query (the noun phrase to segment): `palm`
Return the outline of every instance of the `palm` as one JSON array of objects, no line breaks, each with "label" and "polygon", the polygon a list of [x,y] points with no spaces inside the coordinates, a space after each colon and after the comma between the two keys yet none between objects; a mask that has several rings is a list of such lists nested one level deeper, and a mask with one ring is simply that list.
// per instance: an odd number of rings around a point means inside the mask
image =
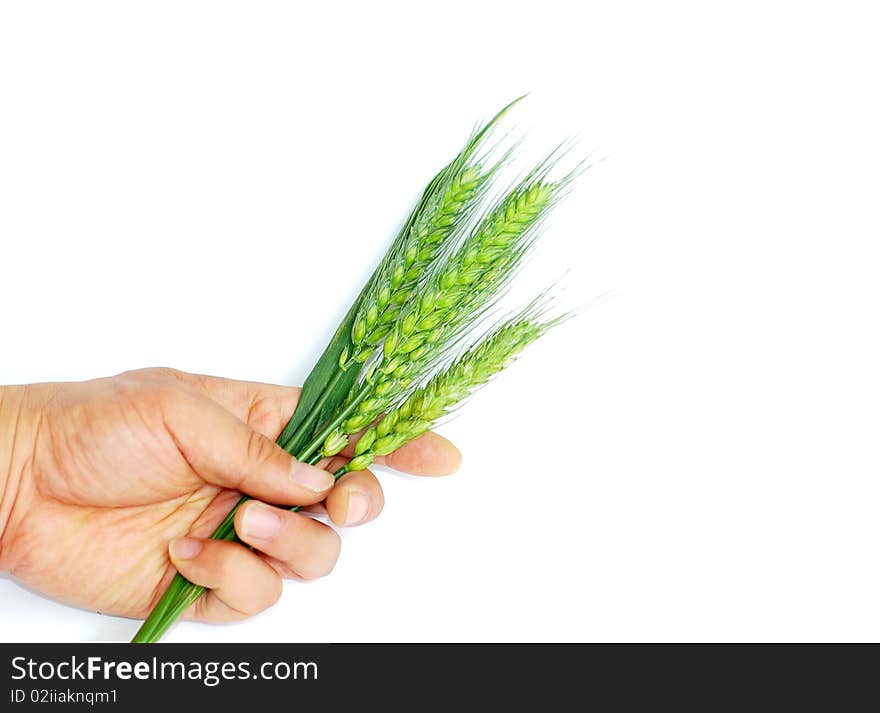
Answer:
[{"label": "palm", "polygon": [[130,392],[107,388],[96,393],[91,382],[49,404],[39,431],[32,467],[36,495],[29,516],[17,533],[16,548],[31,553],[15,573],[25,582],[56,598],[103,612],[141,617],[145,615],[173,572],[167,555],[167,541],[188,533],[203,536],[213,530],[240,494],[205,482],[185,460],[164,422],[162,396],[144,401],[136,385]]}]

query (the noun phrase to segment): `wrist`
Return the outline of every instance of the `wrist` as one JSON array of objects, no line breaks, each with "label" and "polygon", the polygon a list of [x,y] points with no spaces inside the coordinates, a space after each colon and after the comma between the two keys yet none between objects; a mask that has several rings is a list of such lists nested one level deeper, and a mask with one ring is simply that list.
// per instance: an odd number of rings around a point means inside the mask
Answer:
[{"label": "wrist", "polygon": [[9,553],[12,536],[12,527],[15,517],[15,507],[22,484],[24,465],[21,459],[22,447],[25,440],[26,420],[24,413],[26,387],[14,386],[0,386],[0,571],[8,571],[10,562]]}]

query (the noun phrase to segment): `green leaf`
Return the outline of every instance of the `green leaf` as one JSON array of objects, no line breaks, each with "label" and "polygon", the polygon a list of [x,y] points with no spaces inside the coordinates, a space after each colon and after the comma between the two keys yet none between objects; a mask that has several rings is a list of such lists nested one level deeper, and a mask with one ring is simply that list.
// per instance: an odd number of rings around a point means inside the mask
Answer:
[{"label": "green leaf", "polygon": [[[353,304],[320,358],[305,381],[299,402],[291,419],[277,441],[286,450],[293,454],[302,449],[311,438],[316,428],[328,418],[339,406],[350,390],[358,374],[358,368],[350,368],[346,371],[342,371],[339,366],[340,356],[345,349],[351,349],[351,327],[361,300],[366,290],[366,286]],[[324,400],[319,410],[314,410],[322,396]]]}]

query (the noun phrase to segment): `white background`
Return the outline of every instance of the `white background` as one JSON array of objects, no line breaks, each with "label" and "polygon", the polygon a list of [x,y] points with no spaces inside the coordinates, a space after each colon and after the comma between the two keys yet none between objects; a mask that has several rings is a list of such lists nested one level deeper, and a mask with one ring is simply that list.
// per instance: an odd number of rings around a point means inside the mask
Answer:
[{"label": "white background", "polygon": [[[383,473],[388,505],[379,521],[346,535],[335,573],[316,583],[287,585],[282,601],[268,613],[236,626],[180,625],[171,641],[846,640],[880,640],[878,549],[880,350],[877,340],[880,135],[878,24],[867,3],[488,3],[4,3],[0,12],[0,383],[87,378],[155,364],[248,379],[298,384],[427,179],[457,150],[475,122],[526,90],[533,93],[513,118],[538,153],[572,133],[605,160],[588,172],[549,230],[545,258],[568,278],[574,304],[613,289],[614,296],[545,340],[442,430],[464,450],[466,464],[455,477],[427,481]],[[75,610],[46,600],[0,579],[0,638],[7,640],[128,639],[137,623]]]}]

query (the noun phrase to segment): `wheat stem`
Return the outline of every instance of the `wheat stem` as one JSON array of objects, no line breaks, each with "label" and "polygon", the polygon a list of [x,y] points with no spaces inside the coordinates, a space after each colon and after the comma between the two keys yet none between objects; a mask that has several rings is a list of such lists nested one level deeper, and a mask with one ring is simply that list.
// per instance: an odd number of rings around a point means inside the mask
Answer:
[{"label": "wheat stem", "polygon": [[[300,406],[276,442],[303,462],[313,463],[342,451],[353,433],[365,430],[349,463],[335,472],[335,478],[369,466],[377,456],[387,455],[424,432],[510,363],[524,348],[560,320],[545,321],[534,304],[484,337],[457,358],[449,357],[467,339],[467,333],[498,302],[530,249],[544,220],[579,169],[556,181],[547,178],[561,152],[553,152],[527,176],[493,204],[481,219],[473,220],[507,154],[492,164],[483,148],[487,136],[516,100],[474,134],[457,156],[432,179],[378,267],[357,298],[304,385]],[[156,641],[206,590],[177,574],[136,635],[134,642]],[[251,498],[243,495],[212,534],[212,539],[235,541],[234,513]]]},{"label": "wheat stem", "polygon": [[277,442],[284,450],[288,450],[291,443],[294,443],[304,436],[307,430],[314,421],[318,418],[322,408],[325,406],[335,387],[340,381],[345,373],[341,371],[337,371],[332,378],[326,385],[319,398],[313,405],[309,413],[297,429],[288,434],[282,433],[279,437]]}]

